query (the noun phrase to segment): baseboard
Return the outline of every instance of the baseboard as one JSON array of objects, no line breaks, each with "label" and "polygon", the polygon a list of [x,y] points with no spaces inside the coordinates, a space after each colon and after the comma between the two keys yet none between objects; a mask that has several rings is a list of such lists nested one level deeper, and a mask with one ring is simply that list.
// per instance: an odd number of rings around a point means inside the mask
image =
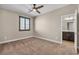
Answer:
[{"label": "baseboard", "polygon": [[29,36],[27,37],[20,38],[9,40],[1,42],[0,43],[1,44],[12,42],[19,40],[21,40],[32,37],[34,36]]},{"label": "baseboard", "polygon": [[19,40],[22,40],[28,38],[34,37],[46,40],[48,41],[57,43],[62,44],[62,42],[57,41],[49,39],[49,40],[46,38],[34,36],[30,36],[26,37],[20,38],[9,40],[1,42],[0,43],[1,44],[7,43]]},{"label": "baseboard", "polygon": [[37,38],[43,39],[48,41],[53,42],[60,44],[62,44],[62,42],[57,41],[50,39],[49,40],[46,38],[34,36]]}]

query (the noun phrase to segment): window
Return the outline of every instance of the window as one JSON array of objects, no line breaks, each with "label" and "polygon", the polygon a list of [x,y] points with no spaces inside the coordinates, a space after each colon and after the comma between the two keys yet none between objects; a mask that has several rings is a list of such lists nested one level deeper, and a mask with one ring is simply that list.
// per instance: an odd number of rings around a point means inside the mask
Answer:
[{"label": "window", "polygon": [[30,29],[30,18],[24,17],[23,16],[19,16],[19,31],[29,31]]}]

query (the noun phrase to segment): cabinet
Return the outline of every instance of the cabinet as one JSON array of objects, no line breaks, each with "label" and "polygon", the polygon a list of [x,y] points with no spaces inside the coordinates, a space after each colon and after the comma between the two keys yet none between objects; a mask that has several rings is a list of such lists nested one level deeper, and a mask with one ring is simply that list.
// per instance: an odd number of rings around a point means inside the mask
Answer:
[{"label": "cabinet", "polygon": [[63,40],[74,41],[74,32],[62,32],[63,37],[62,35],[63,39]]}]

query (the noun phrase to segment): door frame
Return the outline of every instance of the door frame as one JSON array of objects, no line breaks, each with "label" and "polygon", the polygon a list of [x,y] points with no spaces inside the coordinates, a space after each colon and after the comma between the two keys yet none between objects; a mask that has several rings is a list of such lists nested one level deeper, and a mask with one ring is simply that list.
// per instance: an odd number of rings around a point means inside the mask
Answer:
[{"label": "door frame", "polygon": [[[74,37],[74,47],[76,54],[77,52],[77,16],[78,10],[76,9],[74,13],[73,13],[75,17],[75,27],[74,25],[75,29],[74,34],[75,32]],[[61,44],[63,44],[62,31],[62,24],[63,16],[66,16],[64,15],[62,16],[61,17]]]}]

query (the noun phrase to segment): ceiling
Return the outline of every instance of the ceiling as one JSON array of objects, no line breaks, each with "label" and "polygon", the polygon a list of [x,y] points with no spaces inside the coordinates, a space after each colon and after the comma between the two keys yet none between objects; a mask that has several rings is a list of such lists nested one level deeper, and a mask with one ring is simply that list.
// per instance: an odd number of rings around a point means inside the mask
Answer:
[{"label": "ceiling", "polygon": [[44,7],[39,9],[39,11],[42,13],[38,14],[38,13],[34,11],[30,12],[28,11],[32,9],[32,4],[0,4],[0,8],[3,9],[16,12],[22,13],[32,16],[38,16],[44,14],[48,12],[50,12],[56,9],[66,6],[68,4],[37,4],[37,6],[42,5],[44,5]]}]

